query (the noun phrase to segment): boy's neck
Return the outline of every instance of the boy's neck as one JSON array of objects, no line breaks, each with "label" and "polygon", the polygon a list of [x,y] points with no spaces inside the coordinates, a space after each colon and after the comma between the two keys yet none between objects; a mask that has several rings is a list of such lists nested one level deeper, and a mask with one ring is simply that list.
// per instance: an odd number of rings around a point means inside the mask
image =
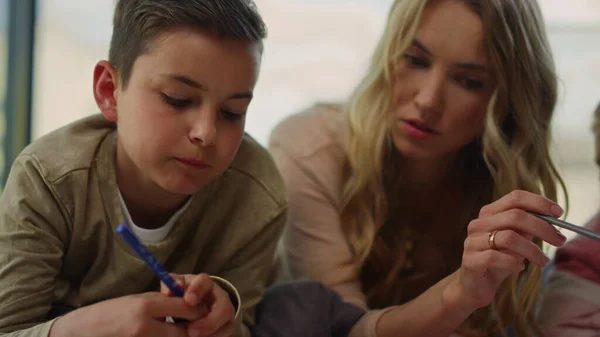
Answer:
[{"label": "boy's neck", "polygon": [[186,200],[184,199],[182,203],[177,205],[172,208],[158,209],[159,208],[149,209],[147,206],[148,203],[144,201],[140,202],[136,199],[128,198],[123,195],[123,199],[127,207],[131,219],[137,227],[148,229],[156,229],[165,225],[177,210],[182,207]]},{"label": "boy's neck", "polygon": [[116,173],[118,186],[131,218],[134,223],[139,227],[149,229],[153,229],[158,228],[164,225],[174,213],[184,205],[189,196],[170,193],[145,177],[126,156],[118,143],[116,157]]}]

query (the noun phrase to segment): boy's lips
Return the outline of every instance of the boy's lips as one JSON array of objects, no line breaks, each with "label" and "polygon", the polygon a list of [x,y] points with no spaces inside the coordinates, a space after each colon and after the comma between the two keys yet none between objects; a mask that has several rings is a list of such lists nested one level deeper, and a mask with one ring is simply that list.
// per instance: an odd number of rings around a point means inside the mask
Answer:
[{"label": "boy's lips", "polygon": [[187,166],[199,169],[202,169],[211,167],[210,165],[200,160],[192,158],[182,158],[176,157],[175,159],[181,163]]}]

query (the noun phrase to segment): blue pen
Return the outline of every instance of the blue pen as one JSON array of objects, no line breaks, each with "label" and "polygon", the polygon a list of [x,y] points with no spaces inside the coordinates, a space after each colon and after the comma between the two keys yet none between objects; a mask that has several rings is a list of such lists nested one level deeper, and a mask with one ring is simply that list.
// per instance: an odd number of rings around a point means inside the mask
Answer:
[{"label": "blue pen", "polygon": [[[117,233],[136,253],[146,264],[158,278],[160,280],[167,286],[173,295],[179,297],[183,297],[183,290],[175,281],[168,272],[144,245],[129,229],[125,224],[122,224],[117,227]],[[178,323],[185,323],[189,321],[182,318],[174,318],[168,317],[167,321]]]},{"label": "blue pen", "polygon": [[[174,296],[183,297],[184,293],[183,290],[170,275],[168,272],[152,254],[137,238],[128,228],[126,225],[122,224],[116,228],[116,231],[124,240],[137,254],[146,264],[149,268],[169,289]],[[188,322],[187,320],[178,318],[173,318],[173,322],[178,323],[183,323]],[[170,321],[168,317],[166,321]]]},{"label": "blue pen", "polygon": [[126,225],[122,224],[116,228],[116,231],[124,240],[137,254],[146,264],[150,269],[169,289],[174,296],[183,297],[184,293],[183,290],[169,274],[168,272],[152,254],[137,238],[128,228]]}]

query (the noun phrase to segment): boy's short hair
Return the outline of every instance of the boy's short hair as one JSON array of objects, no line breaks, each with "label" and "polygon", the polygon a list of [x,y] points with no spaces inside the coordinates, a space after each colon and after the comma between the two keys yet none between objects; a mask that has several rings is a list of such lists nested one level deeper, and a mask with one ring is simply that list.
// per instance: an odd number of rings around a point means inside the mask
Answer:
[{"label": "boy's short hair", "polygon": [[228,38],[244,40],[250,42],[260,43],[266,37],[267,31],[266,26],[252,0],[117,0],[113,20],[113,30],[109,53],[109,61],[118,71],[120,80],[125,88],[131,75],[134,62],[140,55],[149,52],[152,43],[158,35],[170,29],[178,27],[187,27],[213,34],[221,38]]}]

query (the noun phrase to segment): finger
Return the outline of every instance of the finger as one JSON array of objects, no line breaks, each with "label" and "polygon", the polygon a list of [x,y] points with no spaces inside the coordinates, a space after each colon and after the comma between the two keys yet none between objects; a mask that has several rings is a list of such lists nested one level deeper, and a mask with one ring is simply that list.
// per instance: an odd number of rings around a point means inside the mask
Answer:
[{"label": "finger", "polygon": [[193,306],[197,306],[213,289],[214,283],[210,276],[206,274],[200,274],[198,275],[185,275],[186,282],[187,286],[184,295],[184,299],[188,305]]},{"label": "finger", "polygon": [[234,320],[235,311],[227,293],[219,287],[215,285],[214,290],[214,296],[215,300],[209,312],[205,317],[190,324],[189,329],[192,330],[196,330],[201,332],[208,336],[217,332],[221,328]]},{"label": "finger", "polygon": [[507,272],[508,274],[522,271],[525,267],[524,263],[517,258],[509,254],[506,254],[499,251],[489,249],[475,254],[470,254],[463,256],[463,260],[462,265],[465,269],[480,275],[484,275],[491,270],[501,270]]},{"label": "finger", "polygon": [[530,241],[533,241],[534,238],[533,235],[529,234],[529,233],[517,230],[514,231],[518,233],[518,234],[522,236],[526,239]]},{"label": "finger", "polygon": [[[463,254],[475,253],[480,252],[487,249],[491,249],[489,241],[489,233],[484,236],[482,233],[476,233],[467,237],[464,243]],[[522,262],[526,259],[525,258],[513,251],[500,248],[496,247],[498,251],[503,253],[508,254],[517,258]],[[484,242],[482,241],[481,237],[485,237],[486,241]]]},{"label": "finger", "polygon": [[[196,306],[196,308],[198,311],[200,317],[197,319],[201,319],[205,317],[209,312],[210,311],[206,308],[208,307],[202,303],[200,303],[200,304]],[[189,321],[188,320],[184,320],[183,322],[187,324]],[[182,322],[183,321],[181,320],[178,322]],[[187,303],[186,304],[187,306]]]},{"label": "finger", "polygon": [[468,229],[469,235],[473,235],[477,233],[488,233],[499,230],[511,230],[526,233],[558,247],[562,246],[566,241],[566,237],[555,228],[547,222],[532,215],[520,209],[512,209],[486,218],[477,219],[471,222]]},{"label": "finger", "polygon": [[549,263],[550,259],[543,251],[540,247],[529,239],[516,232],[508,230],[509,231],[501,231],[496,233],[494,241],[497,249],[503,251],[508,251],[512,254],[516,254],[517,257],[526,259],[532,263],[542,267],[546,266]]},{"label": "finger", "polygon": [[[493,240],[498,251],[509,254],[520,259],[526,259],[541,267],[545,266],[550,260],[536,244],[514,231],[510,230],[497,231]],[[482,233],[472,240],[475,246],[474,250],[483,251],[489,249],[491,249],[489,236]]]},{"label": "finger", "polygon": [[188,337],[186,328],[175,324],[166,323],[160,321],[154,320],[150,322],[145,322],[135,327],[133,331],[128,335],[133,336],[158,337],[164,337],[166,336],[175,337]]},{"label": "finger", "polygon": [[231,321],[221,328],[215,333],[212,335],[209,336],[211,337],[232,337],[235,331],[235,325],[233,321]]},{"label": "finger", "polygon": [[192,307],[186,304],[182,298],[165,296],[166,295],[156,292],[152,292],[143,294],[137,297],[138,302],[137,305],[139,309],[146,315],[158,319],[163,319],[168,316],[175,318],[182,318],[188,320],[196,320],[202,317],[200,309],[196,307]]},{"label": "finger", "polygon": [[[185,289],[185,280],[182,276],[175,274],[170,274],[170,276],[174,279],[176,283],[181,289]],[[160,284],[160,292],[165,295],[168,296],[173,296],[173,294],[167,286],[162,282]]]},{"label": "finger", "polygon": [[515,190],[494,202],[483,207],[480,212],[479,217],[482,218],[486,217],[516,208],[539,213],[556,217],[560,217],[563,213],[563,209],[551,200],[540,195],[525,191],[519,190]]},{"label": "finger", "polygon": [[522,236],[528,240],[531,241],[533,241],[534,238],[533,235],[530,234],[526,232],[521,231],[517,229],[513,230],[518,234]]}]

